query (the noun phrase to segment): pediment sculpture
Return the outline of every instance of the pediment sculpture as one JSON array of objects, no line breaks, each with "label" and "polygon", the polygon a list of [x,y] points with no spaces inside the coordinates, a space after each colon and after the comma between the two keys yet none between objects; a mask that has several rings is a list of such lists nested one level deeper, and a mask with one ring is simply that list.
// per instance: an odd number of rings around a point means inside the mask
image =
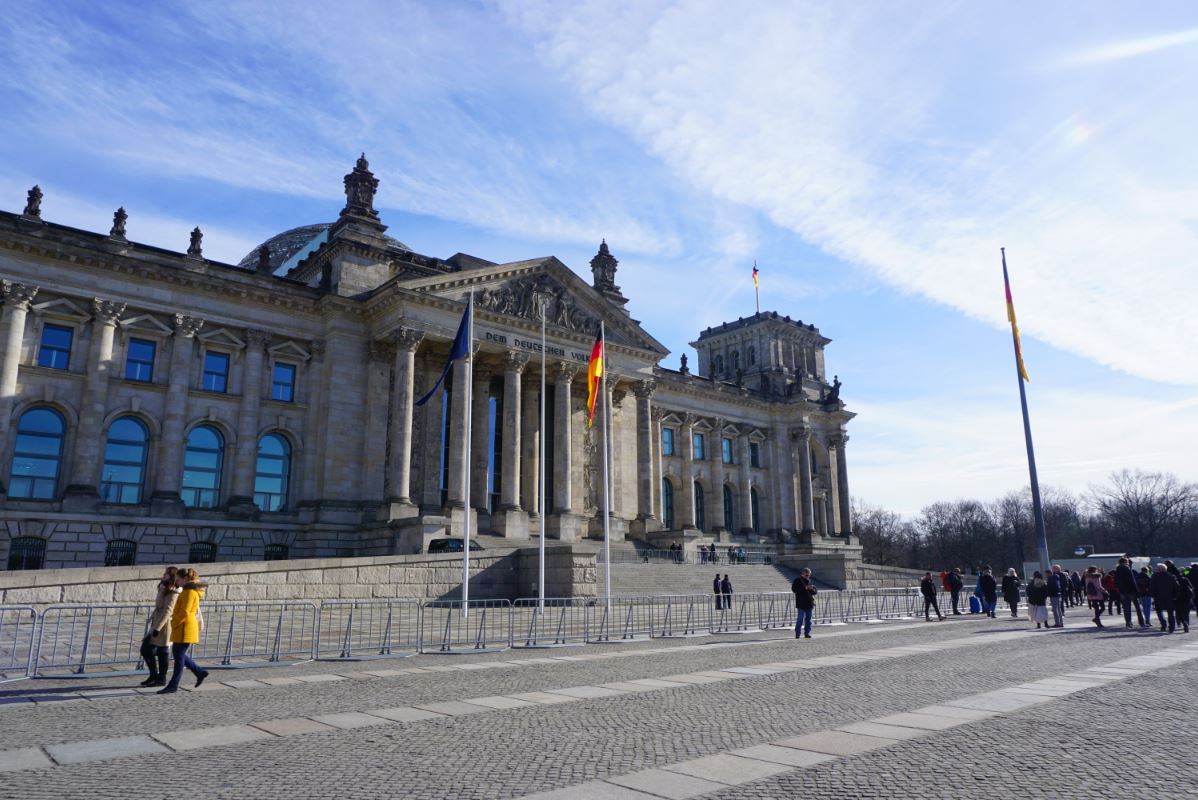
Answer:
[{"label": "pediment sculpture", "polygon": [[597,334],[599,330],[599,321],[580,309],[565,288],[544,275],[520,278],[493,288],[484,288],[475,295],[476,306],[498,313],[539,321],[540,317],[539,301],[546,303],[546,321],[556,326],[590,334]]}]

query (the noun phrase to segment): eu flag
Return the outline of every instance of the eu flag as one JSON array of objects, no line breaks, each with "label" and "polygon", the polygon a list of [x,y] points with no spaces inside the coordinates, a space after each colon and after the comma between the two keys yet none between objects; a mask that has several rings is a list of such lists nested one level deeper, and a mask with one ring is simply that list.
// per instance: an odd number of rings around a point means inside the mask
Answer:
[{"label": "eu flag", "polygon": [[472,304],[473,300],[472,295],[460,323],[447,360],[439,377],[431,389],[414,404],[421,407],[438,391],[449,372],[454,361],[465,357],[469,354],[470,338],[470,324],[472,313]]}]

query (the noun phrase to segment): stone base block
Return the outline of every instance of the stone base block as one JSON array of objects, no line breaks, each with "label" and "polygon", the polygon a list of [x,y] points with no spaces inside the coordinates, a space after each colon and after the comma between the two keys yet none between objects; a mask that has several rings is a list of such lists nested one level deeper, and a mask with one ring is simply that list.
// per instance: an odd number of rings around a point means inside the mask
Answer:
[{"label": "stone base block", "polygon": [[381,506],[378,513],[378,518],[380,521],[391,522],[417,517],[419,514],[419,507],[413,503],[397,501],[388,501]]},{"label": "stone base block", "polygon": [[[608,532],[611,541],[624,541],[628,538],[629,522],[613,515],[609,515]],[[601,541],[605,538],[602,520],[599,516],[590,520],[588,527],[588,534],[589,538]]]},{"label": "stone base block", "polygon": [[228,516],[232,519],[248,520],[257,518],[260,512],[252,497],[238,496],[234,496],[229,498],[227,509]]},{"label": "stone base block", "polygon": [[472,537],[478,533],[478,515],[476,510],[472,508],[468,509],[461,507],[450,507],[443,511],[442,516],[448,520],[448,535],[455,537],[464,537],[467,515],[469,515],[469,523]]},{"label": "stone base block", "polygon": [[510,539],[529,539],[530,533],[529,514],[521,509],[509,509],[495,512],[491,515],[491,529],[502,537]]},{"label": "stone base block", "polygon": [[652,517],[634,519],[629,525],[629,531],[632,536],[639,538],[645,538],[652,533],[661,530],[661,523],[657,518]]},{"label": "stone base block", "polygon": [[67,513],[80,513],[95,512],[100,504],[100,498],[96,487],[76,485],[66,487],[62,501],[62,512]]},{"label": "stone base block", "polygon": [[557,514],[550,514],[546,523],[546,537],[563,541],[578,541],[584,534],[586,530],[586,520],[577,514],[569,513],[561,513]]},{"label": "stone base block", "polygon": [[185,506],[178,494],[169,494],[165,493],[151,497],[150,508],[150,515],[156,517],[180,518],[185,516]]}]

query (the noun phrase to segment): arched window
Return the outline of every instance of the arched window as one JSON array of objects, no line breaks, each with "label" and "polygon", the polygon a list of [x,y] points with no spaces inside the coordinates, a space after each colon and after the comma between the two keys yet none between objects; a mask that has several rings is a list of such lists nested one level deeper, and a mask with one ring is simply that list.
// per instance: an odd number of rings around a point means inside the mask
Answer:
[{"label": "arched window", "polygon": [[761,533],[760,507],[758,491],[754,488],[750,488],[751,520],[751,526],[755,533]]},{"label": "arched window", "polygon": [[277,432],[263,436],[259,443],[254,486],[254,502],[263,511],[271,512],[284,510],[287,502],[291,455],[291,449],[287,440]]},{"label": "arched window", "polygon": [[104,566],[131,566],[135,564],[136,548],[136,541],[124,539],[110,540],[105,547]]},{"label": "arched window", "polygon": [[699,481],[693,482],[693,488],[695,508],[695,523],[697,528],[702,531],[706,530],[705,509],[705,498],[703,489]]},{"label": "arched window", "polygon": [[724,485],[722,490],[723,498],[724,511],[723,515],[724,519],[724,527],[731,532],[735,532],[735,524],[733,504],[733,494],[731,489],[728,485]]},{"label": "arched window", "polygon": [[733,351],[731,360],[732,362],[732,371],[734,372],[739,371],[741,366],[740,355],[739,351]]},{"label": "arched window", "polygon": [[715,358],[715,372],[717,377],[724,375],[724,360],[722,355],[717,355]]},{"label": "arched window", "polygon": [[27,410],[19,420],[9,481],[8,496],[14,498],[52,500],[57,497],[60,468],[62,459],[65,425],[63,418],[54,410],[43,407]]},{"label": "arched window", "polygon": [[756,364],[756,359],[755,346],[750,345],[747,352],[748,362],[749,365],[752,366]]},{"label": "arched window", "polygon": [[189,548],[188,563],[210,563],[216,561],[217,549],[217,543],[210,541],[198,541],[192,543]]},{"label": "arched window", "polygon": [[264,560],[268,561],[277,560],[285,560],[289,558],[289,546],[285,544],[279,544],[267,544],[264,549]]},{"label": "arched window", "polygon": [[181,495],[184,505],[190,508],[212,508],[218,505],[223,464],[224,441],[219,431],[212,426],[202,425],[193,429],[187,437]]},{"label": "arched window", "polygon": [[102,502],[122,504],[138,504],[141,500],[147,453],[148,431],[143,423],[132,417],[120,417],[110,425],[105,451],[101,487]]},{"label": "arched window", "polygon": [[46,545],[46,540],[38,537],[23,536],[16,538],[11,541],[7,565],[7,570],[28,570],[39,569],[43,568]]},{"label": "arched window", "polygon": [[673,530],[675,519],[674,512],[674,498],[672,485],[668,479],[664,478],[662,480],[661,500],[662,502],[662,515],[663,525],[666,530]]}]

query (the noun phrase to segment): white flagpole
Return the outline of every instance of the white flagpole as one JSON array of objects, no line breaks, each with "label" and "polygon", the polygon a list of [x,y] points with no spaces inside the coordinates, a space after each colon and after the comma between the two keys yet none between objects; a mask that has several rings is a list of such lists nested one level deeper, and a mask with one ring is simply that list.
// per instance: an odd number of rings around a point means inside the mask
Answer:
[{"label": "white flagpole", "polygon": [[539,451],[538,459],[539,469],[538,502],[538,512],[540,523],[539,548],[539,573],[538,584],[539,614],[544,614],[545,586],[546,507],[545,495],[546,479],[545,446],[546,382],[546,304],[543,296],[540,300],[541,322],[541,357],[539,427],[538,431]]},{"label": "white flagpole", "polygon": [[606,375],[608,367],[607,359],[604,322],[600,320],[600,346],[602,369],[600,377],[600,393],[596,401],[603,403],[602,426],[602,461],[603,503],[602,507],[604,540],[605,584],[605,595],[608,619],[611,620],[611,582],[609,493],[608,434],[608,406],[606,390]]},{"label": "white flagpole", "polygon": [[468,300],[467,344],[468,348],[465,386],[461,388],[464,393],[465,417],[465,455],[462,479],[465,512],[463,526],[464,535],[463,546],[462,612],[462,617],[468,617],[470,545],[471,539],[471,482],[470,478],[472,462],[471,450],[472,438],[473,374],[474,335],[473,322],[473,304],[474,292],[471,288]]}]

